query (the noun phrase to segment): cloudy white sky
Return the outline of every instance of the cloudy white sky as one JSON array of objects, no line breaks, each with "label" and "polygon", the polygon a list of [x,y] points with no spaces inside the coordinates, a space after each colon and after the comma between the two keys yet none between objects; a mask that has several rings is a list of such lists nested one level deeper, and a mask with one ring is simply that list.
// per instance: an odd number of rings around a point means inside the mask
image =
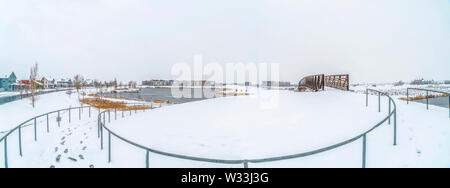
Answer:
[{"label": "cloudy white sky", "polygon": [[192,63],[194,54],[202,54],[206,62],[233,63],[237,62],[272,63],[280,63],[281,79],[295,81],[308,74],[325,73],[350,73],[354,82],[385,82],[420,78],[441,80],[450,78],[450,0],[260,0],[74,0],[0,0],[0,75],[14,70],[20,78],[27,77],[31,66],[35,61],[39,62],[41,75],[53,77],[71,77],[79,72],[90,78],[104,79],[141,80],[155,78],[170,78],[170,71],[173,64],[181,62]]}]

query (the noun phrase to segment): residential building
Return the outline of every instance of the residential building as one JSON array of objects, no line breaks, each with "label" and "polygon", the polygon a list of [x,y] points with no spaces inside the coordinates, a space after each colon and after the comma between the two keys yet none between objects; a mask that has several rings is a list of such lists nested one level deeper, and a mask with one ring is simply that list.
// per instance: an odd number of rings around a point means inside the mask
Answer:
[{"label": "residential building", "polygon": [[16,91],[17,87],[17,78],[14,72],[12,72],[9,77],[5,76],[5,78],[0,78],[0,91]]}]

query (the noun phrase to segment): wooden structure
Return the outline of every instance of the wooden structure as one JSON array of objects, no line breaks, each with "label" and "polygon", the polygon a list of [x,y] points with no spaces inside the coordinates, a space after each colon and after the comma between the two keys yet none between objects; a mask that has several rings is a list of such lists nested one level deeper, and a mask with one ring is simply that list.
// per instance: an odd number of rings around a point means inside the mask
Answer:
[{"label": "wooden structure", "polygon": [[325,89],[325,78],[324,74],[319,74],[321,75],[315,75],[304,77],[299,83],[299,89],[300,91],[304,90],[301,88],[308,88],[316,92]]},{"label": "wooden structure", "polygon": [[349,75],[347,74],[343,74],[341,75],[331,75],[325,76],[325,86],[339,89],[347,91],[349,91]]}]

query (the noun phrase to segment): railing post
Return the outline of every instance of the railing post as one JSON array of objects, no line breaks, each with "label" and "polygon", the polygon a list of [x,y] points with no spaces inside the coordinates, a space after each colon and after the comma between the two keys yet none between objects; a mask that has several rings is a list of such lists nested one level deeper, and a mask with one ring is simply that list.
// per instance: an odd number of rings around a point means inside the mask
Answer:
[{"label": "railing post", "polygon": [[112,111],[108,110],[108,123],[112,122],[111,121],[111,112]]},{"label": "railing post", "polygon": [[19,154],[22,158],[23,155],[22,154],[22,139],[21,126],[19,128]]},{"label": "railing post", "polygon": [[136,113],[137,113],[137,109],[136,104],[134,104],[135,112]]},{"label": "railing post", "polygon": [[47,125],[47,133],[49,133],[49,114],[46,115]]},{"label": "railing post", "polygon": [[35,117],[34,120],[34,140],[37,141],[37,121]]},{"label": "railing post", "polygon": [[363,137],[363,146],[362,161],[362,168],[366,168],[366,141],[367,143],[366,138],[366,134],[364,134]]},{"label": "railing post", "polygon": [[101,150],[103,150],[103,124],[101,124],[100,128],[100,132],[101,146]]},{"label": "railing post", "polygon": [[69,108],[69,123],[71,123],[71,108]]},{"label": "railing post", "polygon": [[407,104],[409,104],[409,88],[407,88]]},{"label": "railing post", "polygon": [[89,118],[91,118],[91,106],[88,107],[89,111]]},{"label": "railing post", "polygon": [[368,107],[368,94],[369,90],[367,88],[366,90],[366,107]]},{"label": "railing post", "polygon": [[117,108],[115,108],[115,120],[117,120]]},{"label": "railing post", "polygon": [[395,109],[394,116],[394,146],[398,145],[397,144],[397,109]]},{"label": "railing post", "polygon": [[427,89],[426,94],[426,98],[427,106],[427,110],[429,110],[429,98],[428,97],[429,93]]},{"label": "railing post", "polygon": [[124,111],[122,109],[122,118],[124,118]]},{"label": "railing post", "polygon": [[7,147],[7,137],[5,137],[4,142],[4,152],[5,150],[4,154],[5,168],[8,168],[8,162]]},{"label": "railing post", "polygon": [[448,105],[449,111],[449,119],[450,117],[450,93],[449,96],[449,105],[448,103],[449,107]]},{"label": "railing post", "polygon": [[378,102],[379,112],[381,112],[381,93],[378,93]]},{"label": "railing post", "polygon": [[149,150],[146,150],[146,168],[149,168]]},{"label": "railing post", "polygon": [[111,163],[111,133],[112,132],[108,131],[108,163]]},{"label": "railing post", "polygon": [[61,121],[60,116],[60,111],[58,111],[58,115],[57,119],[58,123],[58,127],[60,127],[60,119]]},{"label": "railing post", "polygon": [[101,119],[101,114],[99,114],[97,124],[98,124],[97,129],[98,127],[98,138],[100,138],[100,133]]},{"label": "railing post", "polygon": [[79,120],[81,120],[81,108],[79,108]]},{"label": "railing post", "polygon": [[244,161],[244,167],[245,169],[249,168],[248,161],[246,161],[248,160]]},{"label": "railing post", "polygon": [[388,96],[389,108],[388,114],[389,118],[388,122],[389,126],[391,123],[391,115],[390,117],[391,111],[391,100]]}]

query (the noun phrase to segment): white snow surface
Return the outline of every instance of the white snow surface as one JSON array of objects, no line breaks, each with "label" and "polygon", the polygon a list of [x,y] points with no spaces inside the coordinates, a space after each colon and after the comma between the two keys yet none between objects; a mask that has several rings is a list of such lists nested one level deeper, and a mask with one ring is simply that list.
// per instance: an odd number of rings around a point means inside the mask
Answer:
[{"label": "white snow surface", "polygon": [[[258,90],[249,96],[228,97],[168,106],[146,112],[130,113],[118,114],[118,121],[112,115],[111,122],[105,125],[125,138],[150,148],[177,154],[218,159],[256,159],[302,153],[326,147],[354,137],[366,131],[387,116],[388,99],[383,96],[381,106],[381,113],[378,113],[378,97],[370,96],[369,107],[365,107],[365,94],[348,92],[327,88],[325,92],[311,93],[303,93],[290,91]],[[45,121],[38,122],[38,142],[34,141],[32,128],[24,128],[23,133],[24,157],[18,156],[16,133],[10,136],[8,143],[8,156],[10,167],[74,167],[78,168],[99,167],[145,167],[145,151],[130,145],[112,136],[111,143],[112,162],[108,164],[108,133],[104,133],[104,151],[100,150],[100,141],[97,137],[97,111],[89,119],[86,110],[82,113],[82,120],[78,120],[78,113],[74,113],[73,121],[70,125],[63,116],[62,127],[57,127],[54,119],[50,124],[50,133],[45,132]],[[398,145],[393,147],[393,125],[384,124],[371,133],[367,135],[367,167],[450,167],[450,120],[447,109],[433,106],[427,111],[424,104],[414,103],[407,105],[405,101],[396,100],[398,111]],[[17,101],[0,106],[0,120],[5,123],[0,126],[1,130],[7,130],[36,115],[71,106],[80,106],[76,94],[68,95],[62,92],[40,96],[36,109],[32,110],[28,100]],[[362,159],[362,139],[333,150],[303,158],[266,163],[250,164],[250,167],[361,167]],[[242,165],[226,165],[191,161],[150,153],[150,167],[242,167]],[[2,142],[0,146],[0,168],[4,160],[4,147]],[[60,154],[60,161],[56,160]]]}]

